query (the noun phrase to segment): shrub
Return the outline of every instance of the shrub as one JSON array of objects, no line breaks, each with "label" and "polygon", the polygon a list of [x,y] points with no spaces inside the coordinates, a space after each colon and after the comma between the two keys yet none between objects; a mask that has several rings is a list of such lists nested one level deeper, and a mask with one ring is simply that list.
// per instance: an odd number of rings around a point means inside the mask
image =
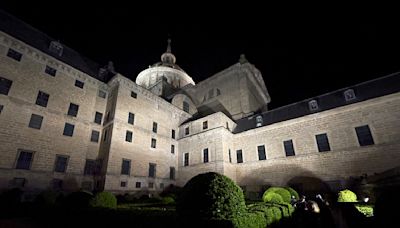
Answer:
[{"label": "shrub", "polygon": [[[269,196],[269,194],[274,193],[275,193],[281,196],[282,200],[281,204],[282,202],[291,204],[291,193],[287,190],[285,188],[279,187],[270,187],[264,192],[263,197],[263,201],[266,202],[272,202],[267,200],[272,199],[277,199],[277,197],[275,196]],[[280,202],[275,202],[278,203]]]},{"label": "shrub", "polygon": [[365,216],[368,217],[370,217],[374,216],[374,209],[372,205],[355,205],[356,209],[360,212]]},{"label": "shrub", "polygon": [[173,204],[175,204],[175,202],[174,198],[167,196],[168,197],[163,197],[162,200],[162,204],[168,205]]},{"label": "shrub", "polygon": [[242,190],[229,178],[220,174],[212,172],[200,174],[192,178],[184,187],[182,192],[178,198],[177,207],[177,211],[182,217],[189,218],[211,220],[211,219],[220,220],[229,220],[245,213],[246,209]]},{"label": "shrub", "polygon": [[299,194],[294,189],[290,187],[287,187],[284,189],[288,190],[292,197],[293,195],[297,201],[299,198]]},{"label": "shrub", "polygon": [[246,213],[233,219],[232,222],[233,227],[238,228],[264,228],[267,226],[267,222],[265,217],[263,213],[261,212],[255,212],[251,213]]},{"label": "shrub", "polygon": [[252,204],[248,206],[249,211],[250,213],[259,212],[263,213],[266,219],[266,222],[267,226],[268,226],[274,223],[278,223],[284,216],[286,218],[291,216],[294,211],[294,209],[290,204],[286,204],[262,203],[255,203],[257,204]]},{"label": "shrub", "polygon": [[278,194],[274,192],[270,192],[266,194],[264,193],[263,197],[263,201],[266,202],[276,203],[280,204],[278,203],[282,203],[284,202],[281,196],[281,195]]},{"label": "shrub", "polygon": [[93,198],[93,194],[89,192],[83,191],[77,191],[79,192],[74,192],[66,196],[63,200],[63,205],[70,208],[85,208],[89,206],[89,201]]},{"label": "shrub", "polygon": [[99,192],[101,193],[97,193],[94,198],[91,199],[90,204],[91,207],[105,208],[109,208],[114,209],[117,207],[117,200],[113,193],[107,192]]},{"label": "shrub", "polygon": [[346,189],[347,190],[343,190],[338,193],[338,200],[336,201],[341,202],[357,202],[357,197],[355,193],[351,191]]},{"label": "shrub", "polygon": [[47,191],[42,191],[35,199],[35,203],[41,206],[51,206],[55,205],[57,200],[60,196],[61,194],[58,192],[53,191],[49,190],[45,190]]}]

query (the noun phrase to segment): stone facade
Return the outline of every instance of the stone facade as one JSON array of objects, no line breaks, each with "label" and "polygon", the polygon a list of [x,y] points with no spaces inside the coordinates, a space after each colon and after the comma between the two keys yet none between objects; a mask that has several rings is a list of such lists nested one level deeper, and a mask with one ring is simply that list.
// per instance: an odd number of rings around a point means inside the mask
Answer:
[{"label": "stone facade", "polygon": [[[68,191],[80,189],[102,189],[115,192],[158,192],[170,184],[183,186],[189,179],[200,173],[212,171],[222,173],[233,179],[248,192],[256,194],[268,185],[291,185],[306,190],[315,191],[321,183],[332,189],[345,187],[349,178],[381,172],[400,165],[400,87],[392,92],[347,104],[277,121],[263,122],[262,117],[271,116],[275,110],[267,110],[270,97],[260,72],[242,56],[240,62],[197,84],[175,63],[176,59],[169,46],[160,63],[156,64],[142,72],[136,83],[115,72],[110,80],[101,80],[4,32],[0,32],[0,80],[13,81],[7,94],[0,94],[0,188],[21,187],[29,191],[51,188]],[[367,126],[374,142],[370,145],[360,145],[356,129],[361,126]],[[325,134],[329,143],[329,151],[319,152],[316,135]],[[47,105],[38,105],[37,97],[40,91],[49,95]],[[295,156],[285,153],[284,141],[292,142]],[[40,128],[31,123],[32,113],[42,117]],[[160,81],[171,84],[168,90],[154,90]],[[72,136],[64,135],[66,122],[74,126]],[[76,117],[68,111],[72,103],[79,106]],[[20,60],[11,57],[9,53],[11,49],[21,54]],[[46,68],[56,69],[55,76],[50,75]],[[77,80],[84,83],[83,89],[76,85]],[[65,159],[63,163],[58,160],[60,156]],[[242,127],[251,122],[251,127]],[[28,159],[20,154],[29,154]],[[241,161],[237,151],[241,151]],[[20,165],[27,162],[28,166]]]}]

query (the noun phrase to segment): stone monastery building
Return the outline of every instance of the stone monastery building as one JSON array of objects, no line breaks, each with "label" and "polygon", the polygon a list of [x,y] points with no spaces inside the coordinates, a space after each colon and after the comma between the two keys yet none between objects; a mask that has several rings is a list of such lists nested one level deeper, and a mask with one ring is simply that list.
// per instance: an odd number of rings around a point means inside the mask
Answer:
[{"label": "stone monastery building", "polygon": [[376,174],[400,165],[400,74],[397,73],[271,110],[267,108],[271,99],[260,71],[242,56],[238,62],[203,81],[196,82],[178,65],[169,43],[159,62],[142,71],[134,82],[115,71],[112,63],[102,67],[63,44],[8,14],[0,11],[0,189],[19,187],[29,191],[48,189],[71,191],[81,189],[120,192],[133,192],[142,191],[159,192],[170,184],[182,186],[191,178],[200,173],[214,171],[228,176],[248,192],[257,192],[269,185],[291,185],[301,189],[321,187],[306,181],[319,179],[332,189],[344,188],[352,177]]}]

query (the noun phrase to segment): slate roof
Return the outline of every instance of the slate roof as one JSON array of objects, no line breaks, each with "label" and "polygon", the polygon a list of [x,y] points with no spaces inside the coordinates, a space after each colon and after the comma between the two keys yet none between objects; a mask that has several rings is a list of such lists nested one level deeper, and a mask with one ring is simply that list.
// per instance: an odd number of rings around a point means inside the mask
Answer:
[{"label": "slate roof", "polygon": [[[400,92],[400,71],[386,76],[341,89],[328,93],[301,101],[268,111],[254,115],[250,117],[243,118],[236,121],[237,125],[233,132],[238,133],[256,128],[256,116],[262,115],[262,126],[263,126],[312,114],[359,102],[394,93]],[[356,97],[357,98],[348,102],[344,97],[344,91],[349,89],[353,89]],[[318,109],[314,111],[310,111],[309,106],[309,101],[316,100],[318,104]]]}]

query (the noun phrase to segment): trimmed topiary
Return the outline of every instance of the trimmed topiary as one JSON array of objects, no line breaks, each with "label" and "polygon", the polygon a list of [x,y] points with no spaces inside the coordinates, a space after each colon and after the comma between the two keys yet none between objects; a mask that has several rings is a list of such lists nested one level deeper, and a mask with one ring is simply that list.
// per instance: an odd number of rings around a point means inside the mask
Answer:
[{"label": "trimmed topiary", "polygon": [[281,204],[279,203],[284,203],[283,199],[282,199],[281,195],[278,194],[274,192],[269,192],[263,195],[263,201],[265,202],[276,203]]},{"label": "trimmed topiary", "polygon": [[[285,188],[279,187],[270,187],[264,192],[263,197],[263,201],[266,202],[270,202],[272,201],[268,201],[272,199],[277,200],[277,197],[275,196],[269,196],[269,194],[274,193],[275,193],[281,196],[282,200],[281,204],[282,203],[291,203],[291,193],[287,190]],[[278,202],[273,202],[276,203],[280,203]]]},{"label": "trimmed topiary", "polygon": [[161,202],[162,200],[162,204],[168,205],[173,204],[175,204],[175,202],[174,198],[173,198],[169,196],[165,196],[167,197],[162,197]]},{"label": "trimmed topiary", "polygon": [[177,205],[177,210],[180,216],[185,219],[216,220],[230,220],[242,215],[246,212],[246,208],[243,193],[239,186],[236,185],[232,180],[225,176],[217,173],[210,172],[208,173],[200,174],[192,178],[184,187],[182,192],[178,198]]},{"label": "trimmed topiary", "polygon": [[97,193],[94,198],[90,201],[90,206],[93,207],[102,208],[106,208],[115,209],[117,206],[117,200],[113,193],[107,192],[99,192],[101,193]]},{"label": "trimmed topiary", "polygon": [[232,222],[233,227],[238,228],[265,228],[267,225],[267,223],[264,213],[256,211],[257,212],[250,213],[246,213],[243,215],[233,219]]},{"label": "trimmed topiary", "polygon": [[357,195],[353,192],[347,189],[345,190],[343,190],[338,193],[338,202],[357,202]]},{"label": "trimmed topiary", "polygon": [[295,199],[298,200],[299,198],[299,193],[298,195],[297,191],[290,187],[285,187],[286,191],[287,189],[293,198],[293,195]]},{"label": "trimmed topiary", "polygon": [[374,209],[372,205],[355,205],[356,209],[365,216],[367,217],[371,217],[374,216]]}]

